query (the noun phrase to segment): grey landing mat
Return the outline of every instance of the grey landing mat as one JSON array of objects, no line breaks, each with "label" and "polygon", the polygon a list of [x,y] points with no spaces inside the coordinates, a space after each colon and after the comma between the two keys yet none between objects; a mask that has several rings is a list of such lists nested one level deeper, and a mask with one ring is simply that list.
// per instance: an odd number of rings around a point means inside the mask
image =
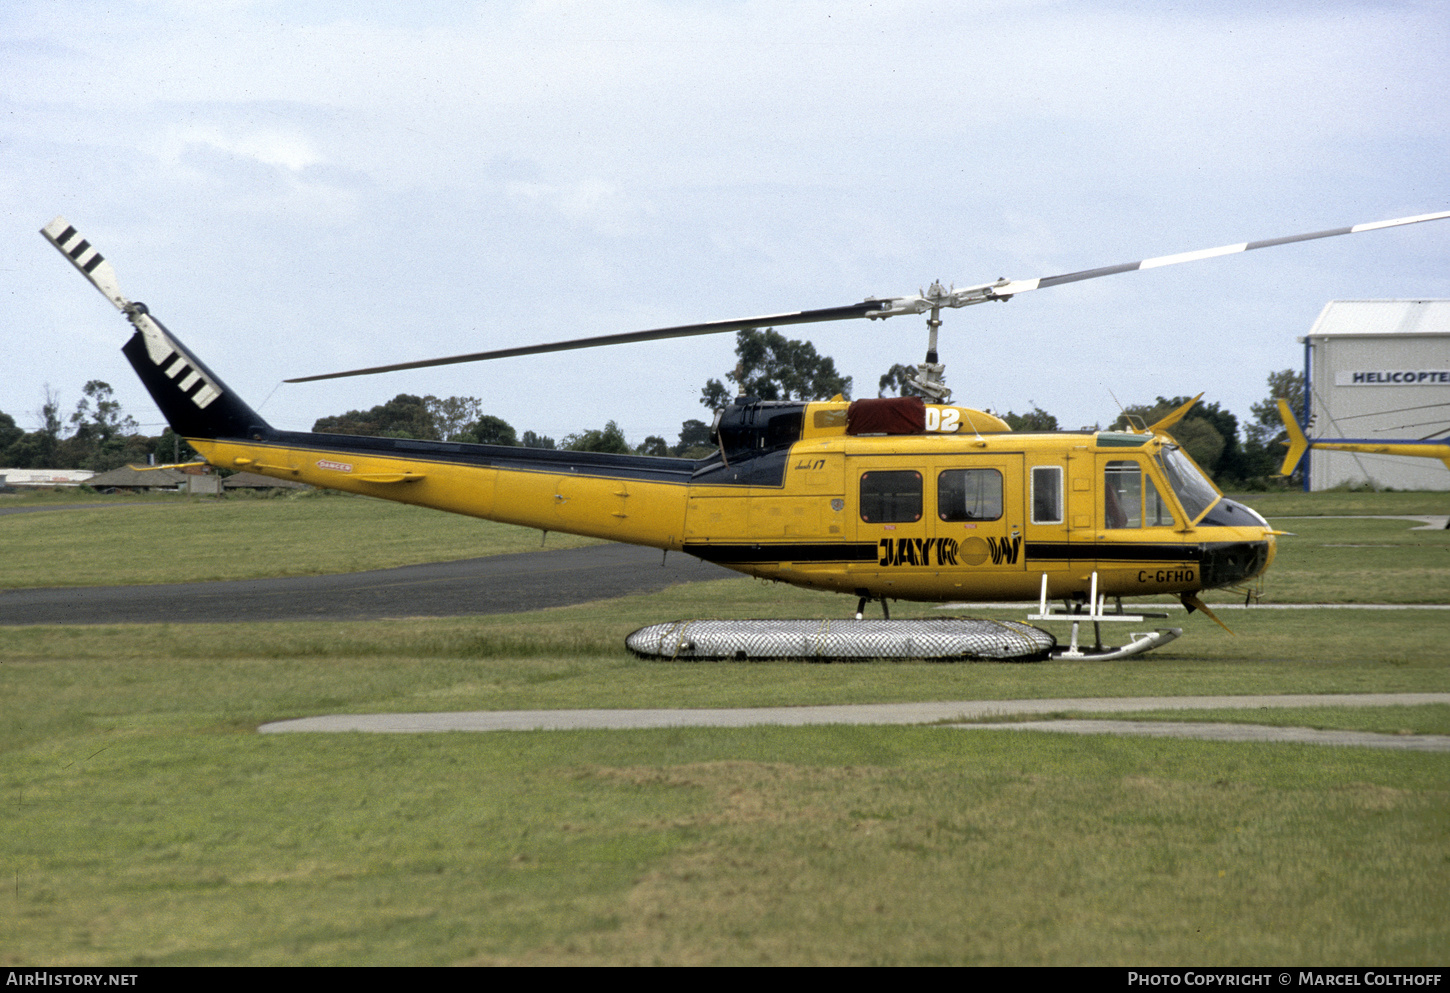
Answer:
[{"label": "grey landing mat", "polygon": [[[1396,694],[1349,694],[1046,699],[1032,700],[959,701],[802,707],[705,709],[486,711],[471,712],[319,716],[264,724],[258,730],[263,733],[296,732],[338,732],[415,733],[457,731],[627,729],[697,727],[801,726],[834,724],[891,725],[947,723],[960,728],[962,722],[1011,715],[1077,711],[1107,713],[1143,710],[1344,706],[1405,706],[1450,703],[1450,693],[1400,693]],[[971,725],[992,730],[1006,725]],[[1306,729],[1264,729],[1270,733]],[[1407,741],[1403,736],[1377,736]],[[1033,724],[1028,729],[1048,730]]]},{"label": "grey landing mat", "polygon": [[520,612],[653,591],[679,583],[736,577],[740,574],[680,553],[671,553],[663,562],[660,550],[617,544],[506,555],[335,575],[157,585],[0,590],[0,625],[254,622],[300,620],[360,620],[424,616],[435,617]]}]

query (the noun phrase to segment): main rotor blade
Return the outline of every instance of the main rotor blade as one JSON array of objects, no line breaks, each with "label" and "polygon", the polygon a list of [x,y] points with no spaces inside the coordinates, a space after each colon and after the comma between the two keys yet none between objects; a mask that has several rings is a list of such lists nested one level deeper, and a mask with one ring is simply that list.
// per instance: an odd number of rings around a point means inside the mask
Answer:
[{"label": "main rotor blade", "polygon": [[936,284],[923,294],[902,297],[874,298],[849,306],[710,322],[601,336],[423,360],[287,379],[286,383],[300,383],[578,349],[743,330],[753,328],[863,318],[883,318],[906,314],[921,314],[944,307],[956,308],[993,301],[1004,301],[1019,293],[1126,272],[1148,269],[1228,255],[1251,250],[1448,218],[1450,210],[1308,233],[1215,247],[1029,280],[1006,280],[951,291]]},{"label": "main rotor blade", "polygon": [[882,308],[880,301],[867,301],[848,306],[687,325],[599,336],[545,344],[510,348],[287,379],[286,383],[299,383],[520,356],[603,346],[735,331],[768,326],[780,326],[866,317]]},{"label": "main rotor blade", "polygon": [[1016,280],[990,287],[993,296],[1003,296],[1130,271],[1153,268],[1227,255],[1257,249],[1441,219],[1450,218],[1450,211],[1441,212],[1368,223],[1316,232],[1235,244],[1159,257],[1151,259],[1030,280]]}]

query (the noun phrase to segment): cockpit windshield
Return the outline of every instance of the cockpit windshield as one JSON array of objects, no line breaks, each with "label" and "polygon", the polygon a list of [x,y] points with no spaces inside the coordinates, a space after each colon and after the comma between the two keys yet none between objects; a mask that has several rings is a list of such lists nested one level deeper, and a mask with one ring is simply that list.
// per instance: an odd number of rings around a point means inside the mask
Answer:
[{"label": "cockpit windshield", "polygon": [[1213,485],[1190,459],[1176,445],[1164,444],[1155,457],[1191,522],[1198,520],[1221,496]]}]

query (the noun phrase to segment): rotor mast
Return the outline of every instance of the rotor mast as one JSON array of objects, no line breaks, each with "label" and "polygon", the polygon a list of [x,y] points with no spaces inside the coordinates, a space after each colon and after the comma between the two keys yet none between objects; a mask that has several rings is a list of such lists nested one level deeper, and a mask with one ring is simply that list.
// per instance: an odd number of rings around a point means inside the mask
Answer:
[{"label": "rotor mast", "polygon": [[882,309],[867,316],[874,319],[909,313],[928,313],[928,346],[925,361],[917,364],[917,375],[908,379],[909,383],[919,389],[926,398],[937,403],[949,403],[952,391],[944,382],[945,364],[940,362],[938,350],[938,333],[942,323],[940,316],[942,307],[958,308],[994,300],[1005,302],[1012,295],[999,292],[997,288],[1008,285],[1009,281],[1004,278],[994,283],[971,287],[958,291],[953,287],[945,287],[936,280],[924,291],[913,297],[901,297],[882,300]]}]

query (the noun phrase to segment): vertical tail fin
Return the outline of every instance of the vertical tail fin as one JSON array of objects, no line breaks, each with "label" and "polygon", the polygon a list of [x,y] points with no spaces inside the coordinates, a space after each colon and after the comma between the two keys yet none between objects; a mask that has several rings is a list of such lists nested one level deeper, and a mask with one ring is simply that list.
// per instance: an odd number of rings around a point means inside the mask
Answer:
[{"label": "vertical tail fin", "polygon": [[131,302],[122,294],[112,265],[62,217],[57,217],[40,232],[105,296],[125,315],[137,331],[122,349],[176,434],[189,438],[240,437],[262,437],[272,434],[271,427],[151,316],[144,304]]}]

